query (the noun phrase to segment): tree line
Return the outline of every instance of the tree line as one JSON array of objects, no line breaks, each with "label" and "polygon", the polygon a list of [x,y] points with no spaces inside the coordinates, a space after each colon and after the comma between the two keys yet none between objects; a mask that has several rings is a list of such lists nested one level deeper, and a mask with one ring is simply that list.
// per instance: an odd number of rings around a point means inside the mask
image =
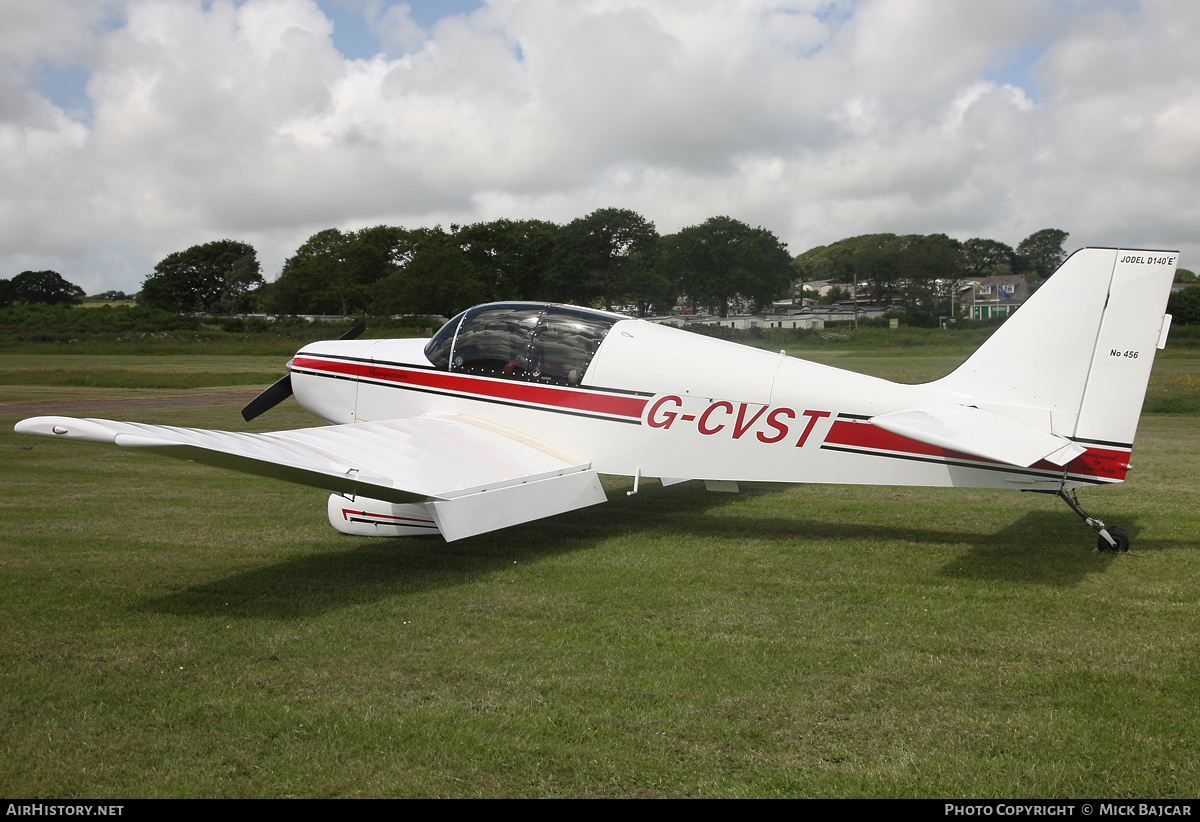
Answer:
[{"label": "tree line", "polygon": [[[733,306],[760,306],[792,293],[794,281],[833,280],[859,283],[860,291],[877,304],[897,304],[914,324],[931,325],[949,313],[951,291],[960,281],[1004,274],[1024,274],[1034,285],[1054,272],[1066,257],[1067,232],[1055,228],[1034,232],[1015,248],[987,238],[956,241],[943,234],[921,235],[871,234],[848,238],[789,257],[785,245],[771,232],[722,215],[662,237],[650,221],[628,209],[601,209],[564,225],[538,220],[499,220],[460,226],[409,229],[382,225],[349,232],[331,228],[313,234],[285,263],[277,281],[266,284],[253,246],[226,238],[165,256],[143,283],[139,304],[172,312],[308,314],[452,315],[474,304],[500,300],[554,301],[622,309],[643,315],[667,312],[679,304],[725,316]],[[71,306],[83,300],[83,290],[52,271],[25,271],[9,280],[0,279],[0,306],[17,303]],[[1199,323],[1200,286],[1172,295],[1170,307],[1177,323]],[[1194,273],[1179,268],[1177,282],[1195,282]]]},{"label": "tree line", "polygon": [[629,309],[641,315],[667,312],[680,301],[724,315],[735,302],[766,303],[787,292],[795,273],[785,244],[766,228],[755,228],[729,217],[716,217],[661,237],[652,223],[631,209],[601,209],[563,225],[541,220],[499,220],[460,226],[409,229],[382,225],[349,232],[330,228],[313,234],[284,264],[278,280],[264,284],[252,246],[225,240],[175,253],[161,261],[143,285],[142,302],[173,311],[228,311],[238,304],[277,314],[436,314],[451,316],[474,304],[500,300],[550,301]]},{"label": "tree line", "polygon": [[872,234],[853,237],[809,250],[796,258],[796,267],[804,281],[839,279],[842,283],[859,282],[860,295],[865,292],[876,304],[897,304],[907,313],[911,322],[924,325],[934,324],[939,316],[950,316],[951,295],[963,280],[979,280],[990,276],[1022,274],[1035,286],[1055,271],[1066,258],[1065,243],[1069,235],[1065,230],[1049,228],[1034,232],[1014,249],[1005,243],[985,238],[974,238],[959,242],[943,234],[920,235]]},{"label": "tree line", "polygon": [[642,315],[667,313],[678,304],[724,316],[736,305],[760,306],[792,294],[794,281],[837,279],[847,283],[856,279],[875,303],[898,304],[916,324],[935,324],[939,315],[949,316],[950,293],[957,280],[1020,272],[1036,282],[1052,273],[1065,258],[1066,231],[1050,228],[1032,234],[1016,248],[982,237],[960,242],[943,234],[921,235],[872,234],[844,239],[791,258],[784,244],[771,232],[722,215],[662,237],[649,220],[629,209],[601,209],[563,225],[540,220],[499,220],[460,226],[409,229],[383,225],[347,232],[332,227],[310,236],[284,264],[277,280],[265,284],[252,246],[227,240],[194,247],[165,257],[145,281],[141,301],[166,310],[232,313],[242,308],[277,314],[453,315],[471,305],[498,300],[554,301],[626,310]]}]

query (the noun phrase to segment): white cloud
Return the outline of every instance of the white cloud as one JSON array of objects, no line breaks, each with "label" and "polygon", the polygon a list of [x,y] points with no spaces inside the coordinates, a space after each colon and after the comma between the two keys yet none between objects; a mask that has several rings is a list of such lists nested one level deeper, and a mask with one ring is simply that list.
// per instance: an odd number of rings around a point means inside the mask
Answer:
[{"label": "white cloud", "polygon": [[75,0],[39,0],[35,3],[24,0],[0,0],[0,18],[5,23],[0,28],[0,53],[6,61],[16,62],[27,68],[35,67],[40,60],[59,65],[86,60],[95,47],[96,32],[106,19],[117,12],[121,4],[115,0],[94,0],[90,2]]},{"label": "white cloud", "polygon": [[385,7],[382,0],[370,0],[364,11],[364,15],[386,52],[411,52],[420,48],[427,38],[427,32],[411,18],[411,9],[407,2]]},{"label": "white cloud", "polygon": [[[333,47],[332,25],[315,0],[138,0],[106,4],[59,0],[42,4],[5,3],[0,74],[0,277],[31,267],[52,267],[86,288],[134,288],[158,258],[192,244],[229,236],[256,244],[270,274],[310,233],[323,228],[537,217],[564,222],[603,206],[634,207],[665,232],[723,213],[775,230],[795,252],[848,235],[884,231],[990,236],[1012,243],[1051,224],[1072,232],[1071,242],[1165,244],[1200,254],[1194,194],[1200,178],[1200,55],[1190,45],[1200,33],[1200,11],[1191,2],[1068,6],[1053,0],[971,5],[947,0],[781,1],[494,0],[479,10],[420,28],[406,4],[367,0],[358,5],[384,49],[372,59],[347,59]],[[36,92],[35,73],[47,62],[88,67],[93,117],[79,122]],[[990,81],[987,74],[1023,50],[1036,47],[1035,90]]]}]

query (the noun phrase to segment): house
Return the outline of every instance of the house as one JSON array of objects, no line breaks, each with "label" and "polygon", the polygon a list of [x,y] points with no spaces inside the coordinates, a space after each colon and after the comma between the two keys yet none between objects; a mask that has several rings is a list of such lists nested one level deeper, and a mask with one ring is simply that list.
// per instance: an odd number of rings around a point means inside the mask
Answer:
[{"label": "house", "polygon": [[1029,296],[1028,283],[1024,275],[1017,274],[994,275],[980,280],[973,290],[969,307],[971,319],[988,319],[993,317],[1006,316],[1016,310]]}]

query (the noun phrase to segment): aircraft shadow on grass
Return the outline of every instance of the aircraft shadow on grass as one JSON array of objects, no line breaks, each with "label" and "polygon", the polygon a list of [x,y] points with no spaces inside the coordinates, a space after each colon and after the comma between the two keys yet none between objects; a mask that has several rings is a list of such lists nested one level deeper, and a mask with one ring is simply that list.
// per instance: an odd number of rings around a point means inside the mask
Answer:
[{"label": "aircraft shadow on grass", "polygon": [[[717,513],[727,506],[777,495],[781,485],[744,486],[738,495],[712,494],[698,486],[667,489],[647,488],[623,501],[623,517],[611,517],[611,508],[591,508],[446,545],[436,538],[332,539],[329,550],[239,573],[143,601],[137,609],[183,616],[240,616],[244,618],[298,619],[381,599],[465,585],[517,567],[523,569],[554,556],[599,549],[606,541],[644,534],[708,541],[776,543],[802,561],[805,549],[817,543],[843,542],[848,553],[860,549],[918,552],[944,545],[963,549],[937,572],[938,577],[1070,587],[1103,570],[1121,555],[1080,551],[1077,534],[1082,527],[1048,511],[1032,511],[998,531],[981,530],[964,517],[961,527],[940,528],[858,521],[827,520],[811,516],[756,516],[740,510],[727,516]],[[647,551],[655,550],[652,538],[647,540]],[[803,596],[803,585],[797,585],[796,596]],[[1139,550],[1155,547],[1142,543]]]}]

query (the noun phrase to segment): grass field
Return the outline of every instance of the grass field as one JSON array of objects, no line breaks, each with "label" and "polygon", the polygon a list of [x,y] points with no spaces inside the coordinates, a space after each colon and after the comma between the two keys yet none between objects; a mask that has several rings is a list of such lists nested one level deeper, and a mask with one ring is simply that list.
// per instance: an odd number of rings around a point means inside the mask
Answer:
[{"label": "grass field", "polygon": [[[323,493],[114,449],[16,436],[11,403],[213,393],[212,404],[137,411],[139,421],[246,429],[222,392],[279,374],[277,360],[253,358],[0,361],[2,499],[0,503],[0,792],[7,796],[83,797],[200,796],[796,796],[1191,797],[1200,792],[1200,545],[1200,420],[1193,414],[1200,357],[1160,356],[1153,378],[1178,411],[1144,414],[1129,482],[1081,494],[1088,511],[1130,532],[1134,551],[1124,556],[1093,554],[1094,537],[1062,503],[1042,496],[967,490],[756,485],[736,495],[708,494],[695,483],[625,496],[629,481],[611,480],[608,504],[450,545],[437,540],[375,540],[337,535],[326,523]],[[958,354],[838,351],[812,358],[911,381],[953,368]],[[257,431],[313,424],[290,402],[249,426]],[[110,386],[77,383],[78,375],[108,369]],[[179,372],[203,377],[149,390]]]}]

